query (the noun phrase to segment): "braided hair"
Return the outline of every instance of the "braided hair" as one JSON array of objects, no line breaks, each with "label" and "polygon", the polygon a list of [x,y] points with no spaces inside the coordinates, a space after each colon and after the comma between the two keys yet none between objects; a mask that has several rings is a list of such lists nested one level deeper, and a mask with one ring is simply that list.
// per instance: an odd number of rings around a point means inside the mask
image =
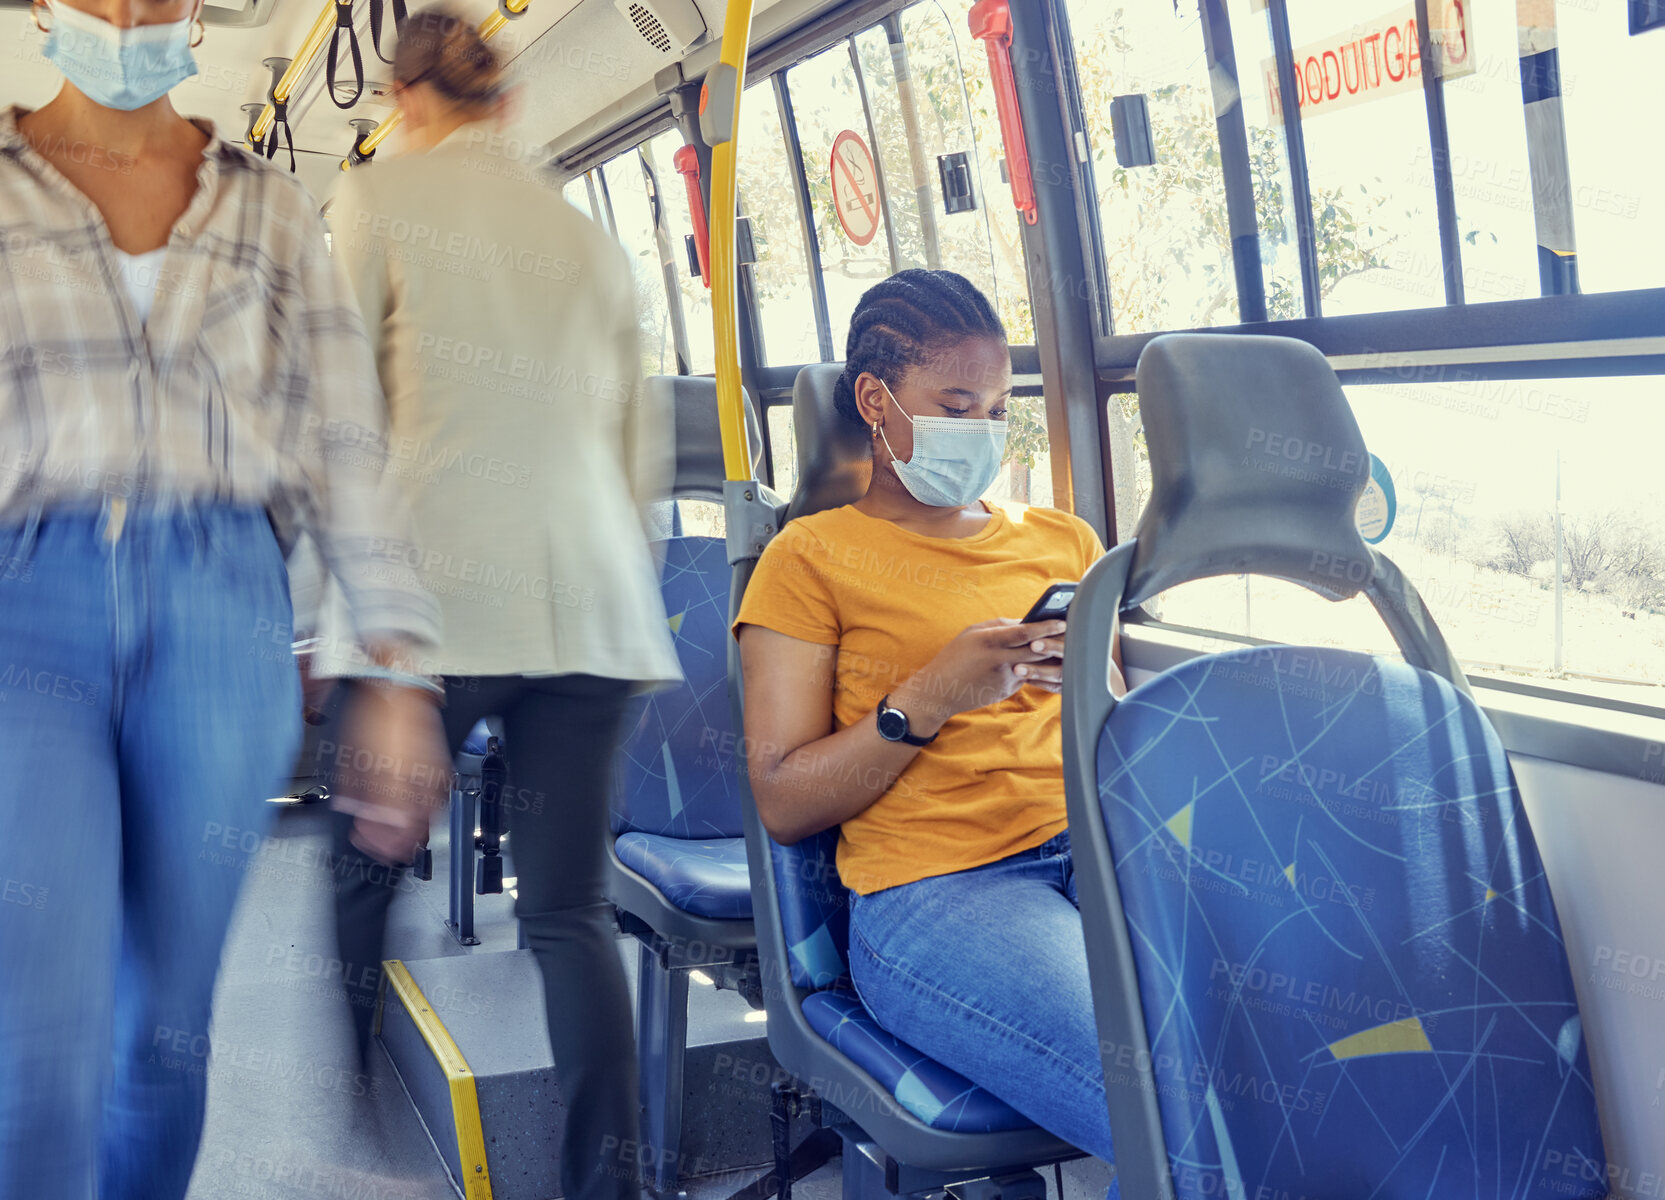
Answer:
[{"label": "braided hair", "polygon": [[408,15],[399,25],[393,64],[395,81],[407,86],[425,82],[449,101],[465,108],[479,108],[494,104],[502,96],[502,65],[498,54],[490,48],[472,25],[443,6],[436,6]]},{"label": "braided hair", "polygon": [[847,341],[845,369],[835,387],[835,405],[841,416],[865,427],[855,399],[855,382],[863,373],[871,372],[894,390],[909,367],[924,365],[943,349],[971,338],[1006,338],[1005,328],[985,296],[965,277],[947,270],[905,269],[865,292],[854,311]]}]

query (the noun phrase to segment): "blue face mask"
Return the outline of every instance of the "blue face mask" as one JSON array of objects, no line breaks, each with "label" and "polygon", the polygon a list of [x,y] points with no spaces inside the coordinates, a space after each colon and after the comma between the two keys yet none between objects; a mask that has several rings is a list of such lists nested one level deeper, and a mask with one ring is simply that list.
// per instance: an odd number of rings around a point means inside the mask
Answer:
[{"label": "blue face mask", "polygon": [[880,428],[880,435],[892,457],[891,466],[909,493],[922,503],[936,507],[962,507],[976,502],[998,476],[1003,460],[1007,434],[1007,421],[958,417],[911,417],[902,409],[881,379],[891,402],[913,425],[913,447],[910,461],[899,462]]},{"label": "blue face mask", "polygon": [[189,45],[191,20],[123,28],[59,2],[52,7],[53,20],[43,53],[61,71],[67,80],[97,104],[119,110],[134,110],[155,101],[198,70]]}]

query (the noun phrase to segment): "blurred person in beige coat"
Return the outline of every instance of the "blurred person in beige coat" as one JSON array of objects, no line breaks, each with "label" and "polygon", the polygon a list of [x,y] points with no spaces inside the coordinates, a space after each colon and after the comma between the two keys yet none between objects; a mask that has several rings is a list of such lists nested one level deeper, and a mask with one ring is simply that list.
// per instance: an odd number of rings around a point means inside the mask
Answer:
[{"label": "blurred person in beige coat", "polygon": [[[637,1142],[637,1082],[629,998],[602,884],[612,764],[629,693],[681,679],[647,534],[649,505],[667,496],[674,469],[674,415],[643,407],[632,268],[623,250],[552,188],[500,153],[501,63],[468,22],[432,8],[401,23],[393,73],[408,153],[348,172],[330,211],[333,251],[352,281],[375,345],[390,418],[387,486],[401,489],[414,519],[416,544],[410,563],[443,610],[443,636],[428,670],[446,679],[445,726],[453,751],[484,715],[502,718],[510,778],[505,807],[518,879],[516,911],[543,974],[550,1036],[565,1113],[561,1192],[572,1200],[636,1199],[635,1169],[618,1151]],[[356,853],[337,818],[337,932],[363,1046],[376,993],[386,911],[401,874]],[[352,676],[335,647],[347,645],[334,600],[325,600],[315,671]]]}]

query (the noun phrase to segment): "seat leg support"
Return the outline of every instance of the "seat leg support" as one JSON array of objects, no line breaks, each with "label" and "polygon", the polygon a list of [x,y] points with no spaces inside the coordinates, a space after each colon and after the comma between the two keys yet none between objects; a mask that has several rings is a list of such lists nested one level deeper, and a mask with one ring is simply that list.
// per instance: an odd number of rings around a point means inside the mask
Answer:
[{"label": "seat leg support", "polygon": [[650,1186],[661,1192],[673,1190],[679,1174],[684,1093],[684,1071],[687,1034],[689,976],[687,970],[671,970],[654,948],[643,942],[639,948],[637,1032],[641,1108],[643,1112],[643,1140],[653,1151]]},{"label": "seat leg support", "polygon": [[488,740],[488,749],[482,765],[479,817],[480,837],[474,842],[482,856],[476,861],[477,876],[474,882],[478,894],[502,894],[503,860],[501,855],[502,797],[507,775],[506,766],[498,739],[494,737]]},{"label": "seat leg support", "polygon": [[771,1086],[771,1124],[773,1159],[777,1185],[776,1200],[791,1200],[793,1179],[791,1169],[791,1120],[798,1107],[798,1095],[790,1084],[777,1080]]},{"label": "seat leg support", "polygon": [[896,1200],[896,1195],[887,1184],[887,1159],[874,1143],[843,1134],[841,1200]]},{"label": "seat leg support", "polygon": [[474,932],[474,903],[475,871],[474,862],[477,791],[469,786],[453,790],[450,818],[450,916],[446,925],[461,945],[478,945],[479,941]]}]

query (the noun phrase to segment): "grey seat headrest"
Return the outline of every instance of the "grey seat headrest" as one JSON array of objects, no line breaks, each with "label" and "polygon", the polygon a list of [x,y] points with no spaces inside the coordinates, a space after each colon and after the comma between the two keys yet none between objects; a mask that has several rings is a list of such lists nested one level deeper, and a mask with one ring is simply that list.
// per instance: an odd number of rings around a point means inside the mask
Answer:
[{"label": "grey seat headrest", "polygon": [[1175,334],[1154,338],[1144,349],[1137,365],[1137,388],[1151,462],[1152,493],[1139,522],[1126,602],[1135,605],[1177,584],[1213,576],[1252,572],[1293,581],[1333,598],[1355,595],[1368,580],[1370,553],[1355,525],[1355,508],[1369,478],[1369,454],[1336,375],[1318,349],[1291,338],[1210,334]]},{"label": "grey seat headrest", "polygon": [[835,385],[845,369],[843,363],[809,365],[799,371],[794,386],[793,405],[797,459],[797,482],[787,510],[787,520],[855,502],[866,492],[872,473],[871,439],[863,427],[838,413],[834,400]]},{"label": "grey seat headrest", "polygon": [[[676,443],[676,474],[672,493],[674,497],[702,497],[721,500],[725,477],[715,378],[699,376],[650,376],[644,380],[644,388],[653,391],[654,406],[661,411],[667,405],[674,414]],[[760,467],[763,446],[760,426],[751,397],[743,392],[752,472],[754,479]]]}]

